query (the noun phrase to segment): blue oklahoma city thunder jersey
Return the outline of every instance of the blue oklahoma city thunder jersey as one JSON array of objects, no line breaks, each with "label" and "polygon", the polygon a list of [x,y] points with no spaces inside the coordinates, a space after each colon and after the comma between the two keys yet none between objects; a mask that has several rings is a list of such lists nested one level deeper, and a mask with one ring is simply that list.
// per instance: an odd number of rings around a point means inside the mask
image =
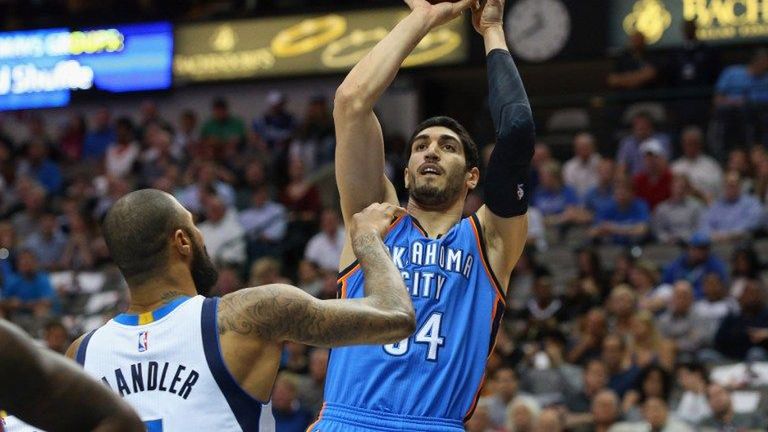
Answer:
[{"label": "blue oklahoma city thunder jersey", "polygon": [[[465,421],[474,409],[484,377],[484,372],[504,309],[504,298],[485,258],[482,234],[476,215],[463,219],[439,239],[429,239],[412,216],[406,215],[396,220],[385,239],[395,265],[399,268],[412,298],[417,318],[416,330],[409,338],[394,344],[379,346],[366,345],[332,349],[325,389],[325,399],[328,406],[341,405],[403,416],[430,417]],[[364,298],[364,276],[359,266],[355,265],[341,274],[340,281],[341,296],[347,298]]]}]

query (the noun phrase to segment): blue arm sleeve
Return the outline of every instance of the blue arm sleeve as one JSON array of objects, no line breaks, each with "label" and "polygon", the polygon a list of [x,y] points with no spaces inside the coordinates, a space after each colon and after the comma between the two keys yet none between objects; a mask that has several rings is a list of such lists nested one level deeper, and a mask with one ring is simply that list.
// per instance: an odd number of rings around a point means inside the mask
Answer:
[{"label": "blue arm sleeve", "polygon": [[535,138],[535,129],[530,105],[521,78],[510,53],[504,50],[498,49],[490,52],[487,57],[489,86],[489,104],[497,142],[488,164],[485,182],[485,202],[489,209],[498,216],[507,218],[526,214],[528,206],[528,197],[532,192],[529,188],[530,165],[533,154]]}]

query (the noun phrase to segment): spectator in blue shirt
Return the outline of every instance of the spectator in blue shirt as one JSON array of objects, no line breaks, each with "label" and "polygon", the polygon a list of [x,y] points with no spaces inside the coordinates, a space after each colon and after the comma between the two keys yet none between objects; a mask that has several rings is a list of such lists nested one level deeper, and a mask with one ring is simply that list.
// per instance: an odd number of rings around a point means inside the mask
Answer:
[{"label": "spectator in blue shirt", "polygon": [[594,225],[590,231],[590,235],[595,241],[609,240],[616,244],[626,245],[639,243],[645,240],[649,232],[650,212],[648,205],[642,200],[635,197],[632,184],[626,178],[616,182],[614,188],[614,197],[611,205],[596,215]]},{"label": "spectator in blue shirt", "polygon": [[5,286],[3,294],[4,309],[10,313],[12,319],[16,315],[30,315],[39,318],[48,316],[56,299],[56,295],[48,275],[39,271],[36,257],[31,250],[24,250],[19,253],[17,260],[17,272]]},{"label": "spectator in blue shirt", "polygon": [[637,112],[632,119],[632,133],[621,140],[616,158],[616,161],[622,174],[632,177],[643,171],[644,165],[644,155],[640,150],[640,145],[644,142],[652,138],[656,140],[662,145],[664,152],[663,156],[666,160],[670,160],[672,156],[672,149],[669,137],[665,134],[656,131],[653,119],[650,114],[643,112]]},{"label": "spectator in blue shirt", "polygon": [[557,162],[552,161],[544,164],[540,170],[540,183],[534,192],[533,201],[533,205],[540,210],[544,217],[546,225],[563,225],[574,221],[574,216],[579,204],[577,194],[574,189],[563,184],[560,166]]},{"label": "spectator in blue shirt", "polygon": [[749,102],[768,104],[768,49],[762,48],[754,52],[749,64],[743,65],[734,65],[727,68],[722,72],[715,87],[716,95],[714,104],[718,107],[740,107]]},{"label": "spectator in blue shirt", "polygon": [[590,212],[593,216],[597,214],[605,212],[613,204],[613,185],[615,181],[615,162],[607,158],[603,158],[598,165],[598,185],[588,191],[585,197],[584,204],[585,209]]},{"label": "spectator in blue shirt", "polygon": [[671,285],[680,280],[687,280],[693,287],[696,299],[700,299],[704,297],[703,292],[703,283],[706,275],[713,273],[717,274],[723,281],[727,280],[727,275],[725,263],[715,256],[710,253],[710,238],[705,234],[700,232],[695,234],[689,239],[686,251],[665,268],[662,283]]},{"label": "spectator in blue shirt", "polygon": [[272,397],[273,415],[274,413],[276,430],[283,432],[304,432],[313,421],[313,415],[307,410],[302,407],[297,397],[297,388],[292,378],[284,373],[280,373],[275,382]]},{"label": "spectator in blue shirt", "polygon": [[105,154],[110,144],[116,140],[116,133],[111,121],[111,114],[108,108],[102,106],[97,112],[94,118],[94,125],[91,131],[86,135],[83,146],[82,155],[82,159],[101,159]]},{"label": "spectator in blue shirt", "polygon": [[38,181],[46,190],[48,194],[58,194],[62,188],[63,180],[60,168],[55,162],[48,158],[48,150],[47,146],[43,141],[33,140],[28,145],[26,159],[19,164],[19,174],[26,175]]},{"label": "spectator in blue shirt", "polygon": [[39,266],[48,271],[55,270],[67,246],[67,236],[59,230],[57,220],[57,214],[47,211],[39,218],[39,226],[37,230],[28,236],[24,244],[24,248],[32,251],[38,259]]},{"label": "spectator in blue shirt", "polygon": [[277,91],[272,91],[267,95],[268,111],[259,119],[255,120],[253,126],[255,131],[261,135],[272,150],[278,146],[283,145],[288,143],[292,137],[297,125],[293,115],[286,110],[287,99],[284,93]]},{"label": "spectator in blue shirt", "polygon": [[768,361],[768,309],[765,304],[765,294],[764,287],[758,279],[742,280],[739,284],[735,284],[739,305],[739,312],[732,312],[723,319],[715,337],[715,348],[726,357],[736,360],[759,361]]},{"label": "spectator in blue shirt", "polygon": [[742,180],[739,173],[732,171],[726,174],[724,181],[723,196],[718,200],[712,203],[702,216],[700,230],[710,236],[712,240],[717,242],[738,240],[749,237],[751,233],[759,228],[763,221],[764,211],[758,199],[742,192]]}]

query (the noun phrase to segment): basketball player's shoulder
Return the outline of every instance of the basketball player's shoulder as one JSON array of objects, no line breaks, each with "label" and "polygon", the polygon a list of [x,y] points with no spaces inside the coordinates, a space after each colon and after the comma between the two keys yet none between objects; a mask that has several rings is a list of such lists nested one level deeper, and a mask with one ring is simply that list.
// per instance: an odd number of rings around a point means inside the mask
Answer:
[{"label": "basketball player's shoulder", "polygon": [[73,341],[67,350],[65,354],[69,359],[75,360],[78,351],[81,344],[88,334],[89,333],[85,333]]}]

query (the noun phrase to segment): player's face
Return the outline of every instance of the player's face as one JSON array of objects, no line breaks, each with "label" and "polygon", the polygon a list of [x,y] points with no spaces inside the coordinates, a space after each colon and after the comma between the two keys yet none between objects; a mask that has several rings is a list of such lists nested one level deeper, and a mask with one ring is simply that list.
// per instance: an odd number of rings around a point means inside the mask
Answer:
[{"label": "player's face", "polygon": [[466,194],[467,190],[475,188],[479,174],[477,168],[468,171],[463,146],[457,134],[446,127],[437,126],[425,129],[418,134],[411,144],[411,154],[405,174],[405,181],[411,198],[420,204],[430,207],[441,207],[451,204]]}]

